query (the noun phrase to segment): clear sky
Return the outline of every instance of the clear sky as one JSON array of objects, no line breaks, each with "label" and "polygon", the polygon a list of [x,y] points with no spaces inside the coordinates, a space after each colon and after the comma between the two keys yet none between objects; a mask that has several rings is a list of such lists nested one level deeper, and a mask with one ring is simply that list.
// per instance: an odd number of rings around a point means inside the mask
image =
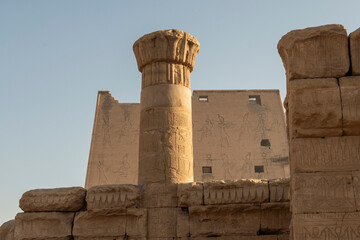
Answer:
[{"label": "clear sky", "polygon": [[173,1],[169,0],[137,1],[101,0],[41,0],[0,0],[0,207],[0,224],[15,217],[16,213],[21,211],[18,207],[18,201],[24,192],[31,189],[76,186],[84,186],[97,94],[97,90],[110,90],[115,98],[122,102],[139,102],[141,77],[132,50],[133,43],[142,35],[161,29],[180,29],[194,35],[200,41],[200,50],[191,79],[192,89],[280,89],[283,98],[285,94],[285,73],[276,46],[280,38],[290,30],[333,23],[343,24],[349,33],[360,27],[360,1],[313,0],[309,1],[267,0],[230,1],[194,0]]}]

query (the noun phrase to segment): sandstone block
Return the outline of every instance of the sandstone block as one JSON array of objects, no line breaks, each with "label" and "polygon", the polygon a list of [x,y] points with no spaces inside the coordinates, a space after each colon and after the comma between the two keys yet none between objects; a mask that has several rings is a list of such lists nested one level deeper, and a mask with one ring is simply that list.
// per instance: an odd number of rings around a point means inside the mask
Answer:
[{"label": "sandstone block", "polygon": [[360,170],[360,136],[343,136],[344,137],[315,138],[304,138],[292,139],[290,142],[290,155],[292,166],[295,172],[308,172],[331,171],[343,171]]},{"label": "sandstone block", "polygon": [[177,205],[177,184],[169,183],[151,183],[143,185],[143,192],[142,206],[146,208],[161,207],[176,207]]},{"label": "sandstone block", "polygon": [[87,208],[89,212],[100,212],[107,213],[105,212],[111,213],[109,212],[123,211],[123,209],[131,207],[139,207],[140,201],[140,191],[138,186],[125,184],[119,185],[111,185],[95,186],[90,188],[87,193],[86,200],[87,204]]},{"label": "sandstone block", "polygon": [[353,173],[352,171],[353,184],[355,197],[356,207],[357,211],[360,211],[360,171],[354,171]]},{"label": "sandstone block", "polygon": [[177,213],[178,209],[176,208],[150,208],[152,209],[148,209],[148,237],[151,238],[176,238],[177,217]]},{"label": "sandstone block", "polygon": [[68,240],[72,239],[72,228],[74,216],[74,213],[54,212],[38,212],[34,213],[20,213],[16,215],[15,220],[15,226],[14,239],[20,240],[37,239],[49,239],[64,240]]},{"label": "sandstone block", "polygon": [[283,202],[290,201],[290,179],[288,178],[284,178],[280,179],[274,179],[269,181],[270,197],[270,201],[273,202]]},{"label": "sandstone block", "polygon": [[224,181],[204,182],[204,205],[221,204],[225,204],[248,203],[259,203],[268,201],[269,197],[268,182],[264,180],[246,179],[247,180],[228,181]]},{"label": "sandstone block", "polygon": [[186,238],[190,236],[190,226],[189,213],[189,209],[184,207],[182,208],[177,208],[177,219],[176,234],[177,238]]},{"label": "sandstone block", "polygon": [[[237,236],[211,236],[210,240],[211,239],[228,240],[289,240],[285,238],[278,238],[283,235],[267,235],[249,236],[245,236],[239,235]],[[191,237],[185,239],[187,240],[209,240],[209,238],[207,237]],[[186,240],[184,239],[182,239],[182,240]]]},{"label": "sandstone block", "polygon": [[73,232],[73,236],[75,240],[100,239],[115,239],[120,240],[125,236],[126,222],[126,213],[110,214],[112,215],[93,213],[85,211],[76,214],[74,222]]},{"label": "sandstone block", "polygon": [[193,183],[186,183],[178,184],[177,196],[178,198],[178,206],[183,207],[194,206],[199,205],[203,205],[203,184],[201,183],[191,182]]},{"label": "sandstone block", "polygon": [[259,205],[247,204],[232,204],[228,205],[223,205],[197,206],[189,207],[190,221],[190,231],[191,237],[205,237],[228,236],[247,236],[256,235],[260,228],[260,221],[261,213]]},{"label": "sandstone block", "polygon": [[[360,135],[360,76],[354,76],[350,77],[344,77],[339,80],[340,85],[342,105],[343,115],[343,127],[345,135]],[[360,46],[359,48],[359,59],[358,61],[360,66]],[[359,40],[360,41],[360,37]]]},{"label": "sandstone block", "polygon": [[133,50],[135,54],[138,66],[140,72],[142,72],[143,67],[149,64],[159,62],[167,62],[180,63],[190,68],[191,72],[194,69],[195,59],[198,53],[199,49],[199,43],[195,37],[187,33],[180,30],[170,29],[172,30],[164,30],[158,31],[145,35],[136,41],[133,46]]},{"label": "sandstone block", "polygon": [[33,190],[28,191],[23,194],[19,202],[20,208],[25,212],[31,212],[64,211],[77,211],[81,209],[85,203],[85,198],[86,190],[81,187],[71,187],[69,188],[43,189],[39,189]]},{"label": "sandstone block", "polygon": [[340,77],[345,76],[349,70],[350,64],[347,34],[344,26],[332,24],[333,25],[328,25],[297,30],[292,31],[283,36],[279,42],[277,47],[287,73],[288,79],[315,78]]},{"label": "sandstone block", "polygon": [[291,218],[290,207],[290,203],[288,202],[282,203],[265,203],[261,204],[261,230],[260,228],[261,233],[266,234],[288,234],[289,232],[289,227]]},{"label": "sandstone block", "polygon": [[338,84],[337,79],[333,78],[329,78],[325,79],[297,79],[290,82],[289,87],[289,121],[290,139],[302,137],[319,137],[342,136],[342,115],[340,94],[340,90]]},{"label": "sandstone block", "polygon": [[353,213],[329,213],[307,214],[297,214],[293,216],[293,226],[294,236],[293,240],[316,240],[320,239],[333,240],[340,240],[359,239],[360,235],[359,231],[360,227],[360,212],[355,212]]},{"label": "sandstone block", "polygon": [[360,28],[358,28],[358,29],[351,33],[349,35],[350,50],[351,62],[352,75],[360,75]]},{"label": "sandstone block", "polygon": [[129,239],[146,239],[147,235],[147,210],[145,209],[132,208],[128,208],[126,212],[126,228],[125,230],[127,235]]},{"label": "sandstone block", "polygon": [[11,220],[4,223],[0,226],[0,240],[14,240],[14,236],[15,220]]},{"label": "sandstone block", "polygon": [[293,175],[292,184],[293,193],[292,198],[292,212],[296,214],[299,213],[334,212],[355,212],[356,210],[353,186],[352,181],[352,176],[351,172],[331,172],[323,173],[318,172],[316,173],[296,173]]}]

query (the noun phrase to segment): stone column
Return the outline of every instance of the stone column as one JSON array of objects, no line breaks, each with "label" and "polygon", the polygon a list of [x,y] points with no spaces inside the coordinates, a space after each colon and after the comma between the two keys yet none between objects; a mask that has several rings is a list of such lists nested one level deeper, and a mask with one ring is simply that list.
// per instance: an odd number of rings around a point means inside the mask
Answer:
[{"label": "stone column", "polygon": [[[338,25],[327,25],[318,27],[292,31],[287,34],[279,41],[278,48],[286,70],[287,78],[287,110],[290,152],[291,186],[291,201],[292,221],[291,232],[293,240],[314,239],[359,239],[360,235],[360,150],[360,96],[360,76],[349,76],[351,67],[356,70],[355,64],[359,64],[349,56],[349,43],[345,27]],[[360,41],[350,37],[350,44],[354,49],[360,45]]]},{"label": "stone column", "polygon": [[191,35],[185,32],[178,30],[163,30],[148,34],[142,37],[135,42],[133,48],[136,58],[139,71],[142,72],[142,83],[141,100],[139,153],[139,184],[144,183],[170,183],[193,182],[193,155],[192,132],[191,100],[190,77],[190,73],[194,67],[195,59],[199,50],[199,42]]}]

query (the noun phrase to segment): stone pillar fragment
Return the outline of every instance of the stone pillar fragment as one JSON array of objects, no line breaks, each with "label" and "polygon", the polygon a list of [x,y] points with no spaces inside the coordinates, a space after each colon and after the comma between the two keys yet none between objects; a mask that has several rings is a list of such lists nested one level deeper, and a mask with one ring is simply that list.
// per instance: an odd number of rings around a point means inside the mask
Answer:
[{"label": "stone pillar fragment", "polygon": [[193,182],[193,158],[191,105],[190,72],[193,70],[196,56],[199,50],[199,42],[191,35],[179,30],[162,30],[144,36],[135,42],[133,48],[136,58],[139,70],[142,74],[142,82],[140,124],[139,157],[139,183],[170,183]]},{"label": "stone pillar fragment", "polygon": [[360,75],[360,28],[357,29],[357,30],[349,34],[350,51],[351,61],[351,65],[352,75],[355,76],[355,75],[358,76]]}]

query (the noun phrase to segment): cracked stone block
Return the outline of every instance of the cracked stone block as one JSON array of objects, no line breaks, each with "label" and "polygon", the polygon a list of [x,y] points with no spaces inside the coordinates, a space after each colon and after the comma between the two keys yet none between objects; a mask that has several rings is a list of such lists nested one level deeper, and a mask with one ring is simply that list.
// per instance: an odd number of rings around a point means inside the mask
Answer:
[{"label": "cracked stone block", "polygon": [[351,62],[352,75],[360,75],[360,28],[358,28],[358,29],[351,33],[349,35],[350,50]]},{"label": "cracked stone block", "polygon": [[279,42],[277,47],[285,68],[288,80],[307,78],[316,78],[343,77],[348,73],[350,66],[347,32],[344,26],[335,24],[313,27],[292,31],[283,36]]},{"label": "cracked stone block", "polygon": [[177,238],[186,238],[190,236],[190,224],[189,213],[189,209],[184,207],[182,208],[177,208],[177,221],[176,234]]},{"label": "cracked stone block", "polygon": [[105,214],[93,213],[85,211],[81,212],[78,212],[75,217],[73,231],[73,236],[75,240],[100,239],[122,240],[125,236],[126,222],[126,212],[114,214]]},{"label": "cracked stone block", "polygon": [[279,179],[273,179],[269,181],[270,197],[270,202],[283,202],[290,201],[290,179],[288,178],[281,178]]},{"label": "cracked stone block", "polygon": [[129,208],[126,211],[126,233],[129,239],[146,239],[147,235],[147,209]]},{"label": "cracked stone block", "polygon": [[335,240],[342,240],[359,239],[360,235],[359,231],[360,227],[360,212],[354,212],[352,213],[329,213],[307,214],[295,214],[292,219],[293,223],[293,230],[294,234],[293,240],[316,240],[320,239]]},{"label": "cracked stone block", "polygon": [[265,203],[261,204],[261,230],[260,228],[261,233],[266,234],[288,234],[289,232],[289,227],[291,219],[290,204],[289,202],[283,202],[281,203]]},{"label": "cracked stone block", "polygon": [[86,196],[87,208],[89,212],[99,212],[108,213],[112,212],[121,211],[126,208],[133,207],[139,207],[140,201],[140,191],[138,186],[125,184],[117,185],[110,185],[96,186],[89,188]]},{"label": "cracked stone block", "polygon": [[85,204],[85,200],[86,190],[81,187],[71,187],[69,188],[41,189],[31,190],[24,193],[19,201],[19,205],[21,209],[25,212],[43,212],[62,211],[66,211],[71,212],[80,210]]},{"label": "cracked stone block", "polygon": [[352,181],[352,176],[351,172],[319,172],[315,173],[297,173],[293,174],[292,185],[293,192],[292,195],[292,210],[293,214],[302,213],[331,212],[355,212],[356,210],[354,191]]},{"label": "cracked stone block", "polygon": [[[344,77],[339,79],[341,94],[342,103],[343,119],[343,127],[345,135],[360,135],[360,76],[356,77],[355,75],[350,77]],[[360,53],[360,47],[359,49],[359,55]],[[359,59],[359,65],[360,63],[360,57]]]},{"label": "cracked stone block", "polygon": [[342,127],[342,114],[340,94],[340,90],[337,79],[333,78],[326,78],[324,79],[298,79],[294,80],[289,83],[289,97],[288,101],[289,109],[289,121],[290,139],[305,137],[322,137],[341,136],[343,132]]},{"label": "cracked stone block", "polygon": [[204,205],[223,204],[249,203],[255,203],[268,202],[269,198],[268,182],[264,180],[246,179],[247,180],[225,181],[223,180],[204,183]]},{"label": "cracked stone block", "polygon": [[302,138],[292,139],[290,142],[290,153],[293,171],[297,173],[302,172],[308,172],[343,171],[360,170],[360,136],[343,136],[341,137],[313,138]]},{"label": "cracked stone block", "polygon": [[176,238],[177,232],[176,234],[177,222],[177,213],[178,209],[176,208],[150,208],[152,209],[148,209],[148,237],[151,238],[169,238],[171,239]]},{"label": "cracked stone block", "polygon": [[142,206],[146,208],[161,207],[176,207],[177,205],[177,184],[169,183],[149,183],[143,185],[143,193]]},{"label": "cracked stone block", "polygon": [[68,240],[72,240],[72,228],[74,216],[74,213],[66,212],[37,212],[35,213],[18,213],[15,218],[15,226],[14,239],[20,240],[39,239],[45,239]]},{"label": "cracked stone block", "polygon": [[203,184],[201,183],[191,182],[193,183],[182,183],[178,184],[177,194],[178,198],[178,206],[181,207],[186,207],[190,206],[203,205]]},{"label": "cracked stone block", "polygon": [[230,204],[228,205],[219,205],[197,206],[189,207],[190,221],[190,231],[191,237],[204,237],[227,236],[257,235],[260,228],[260,222],[261,214],[260,205],[250,204]]}]

